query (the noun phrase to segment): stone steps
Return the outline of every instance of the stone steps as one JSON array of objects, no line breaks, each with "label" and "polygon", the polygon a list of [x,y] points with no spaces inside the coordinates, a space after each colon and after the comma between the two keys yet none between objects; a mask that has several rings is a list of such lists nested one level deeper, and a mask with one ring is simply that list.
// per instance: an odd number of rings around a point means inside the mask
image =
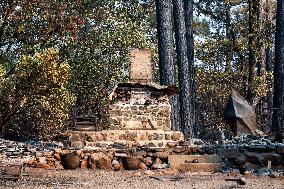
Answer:
[{"label": "stone steps", "polygon": [[181,165],[177,168],[180,172],[196,172],[200,171],[207,172],[220,172],[222,170],[223,164],[221,163],[187,163],[183,164],[179,164]]},{"label": "stone steps", "polygon": [[221,171],[223,166],[221,157],[217,155],[171,155],[167,158],[171,168],[177,169],[182,172],[189,172],[187,171],[194,172],[200,171],[211,172],[216,172]]}]

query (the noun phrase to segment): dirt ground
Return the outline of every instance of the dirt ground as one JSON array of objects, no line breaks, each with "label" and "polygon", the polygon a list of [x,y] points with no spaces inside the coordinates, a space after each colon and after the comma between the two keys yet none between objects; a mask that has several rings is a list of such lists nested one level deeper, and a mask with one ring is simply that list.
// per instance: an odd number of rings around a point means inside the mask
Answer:
[{"label": "dirt ground", "polygon": [[185,173],[174,176],[166,176],[159,172],[130,171],[110,172],[103,171],[85,170],[78,169],[74,170],[53,170],[35,169],[32,168],[25,170],[29,176],[25,176],[22,180],[14,182],[15,181],[8,181],[0,180],[0,188],[21,188],[26,189],[52,188],[56,189],[67,188],[81,189],[85,188],[100,189],[125,189],[129,188],[134,189],[172,189],[176,188],[181,189],[212,189],[216,188],[221,189],[246,188],[251,189],[259,189],[263,188],[276,189],[284,189],[284,178],[273,178],[266,176],[258,177],[254,175],[249,175],[245,177],[246,184],[242,185],[236,181],[228,181],[225,179],[234,179],[242,177],[242,176],[238,174],[204,173]]}]

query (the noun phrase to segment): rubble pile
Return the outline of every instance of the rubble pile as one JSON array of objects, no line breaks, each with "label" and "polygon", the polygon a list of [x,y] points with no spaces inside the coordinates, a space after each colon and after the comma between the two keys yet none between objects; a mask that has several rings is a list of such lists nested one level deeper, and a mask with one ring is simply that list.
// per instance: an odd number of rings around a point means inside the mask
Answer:
[{"label": "rubble pile", "polygon": [[[184,166],[187,170],[194,171],[204,170],[217,171],[234,169],[245,170],[259,170],[258,173],[263,172],[263,169],[274,170],[284,170],[284,143],[273,142],[263,137],[258,139],[254,136],[246,135],[248,136],[238,137],[231,141],[223,141],[223,144],[207,144],[199,140],[168,142],[166,146],[160,147],[144,145],[145,146],[129,146],[116,143],[110,145],[88,148],[90,147],[78,148],[65,147],[60,143],[20,143],[4,140],[0,140],[0,162],[5,160],[12,161],[16,159],[20,160],[27,166],[37,168],[44,168],[48,169],[52,168],[59,169],[67,168],[98,169],[121,171],[122,170],[159,170],[169,168],[174,168],[180,171],[185,171]],[[69,167],[64,165],[62,158],[69,155],[74,157]]]}]

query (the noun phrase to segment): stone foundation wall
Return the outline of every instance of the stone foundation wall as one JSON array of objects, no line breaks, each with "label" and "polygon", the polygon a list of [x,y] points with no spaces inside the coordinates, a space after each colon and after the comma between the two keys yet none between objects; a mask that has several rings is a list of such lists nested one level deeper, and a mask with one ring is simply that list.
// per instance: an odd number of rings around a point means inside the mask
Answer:
[{"label": "stone foundation wall", "polygon": [[117,130],[122,130],[133,129],[131,130],[140,129],[161,129],[166,131],[171,129],[170,116],[171,106],[167,103],[145,105],[137,104],[139,105],[131,104],[116,103],[110,106],[109,114],[110,116],[110,129]]},{"label": "stone foundation wall", "polygon": [[111,145],[119,145],[127,147],[138,147],[144,145],[154,147],[165,147],[169,143],[176,142],[184,140],[184,136],[181,132],[177,131],[150,130],[104,130],[99,132],[90,132],[84,131],[86,132],[71,131],[68,133],[69,137],[70,146],[77,148],[99,147],[103,147]]}]

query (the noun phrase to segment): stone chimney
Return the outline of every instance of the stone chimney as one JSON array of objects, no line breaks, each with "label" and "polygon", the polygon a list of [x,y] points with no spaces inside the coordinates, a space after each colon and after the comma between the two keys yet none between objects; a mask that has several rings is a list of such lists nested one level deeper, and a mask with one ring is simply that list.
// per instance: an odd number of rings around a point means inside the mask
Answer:
[{"label": "stone chimney", "polygon": [[149,50],[139,50],[135,49],[137,50],[131,50],[130,52],[131,56],[130,79],[131,81],[140,82],[150,82],[152,79],[152,68],[151,55],[151,51]]}]

